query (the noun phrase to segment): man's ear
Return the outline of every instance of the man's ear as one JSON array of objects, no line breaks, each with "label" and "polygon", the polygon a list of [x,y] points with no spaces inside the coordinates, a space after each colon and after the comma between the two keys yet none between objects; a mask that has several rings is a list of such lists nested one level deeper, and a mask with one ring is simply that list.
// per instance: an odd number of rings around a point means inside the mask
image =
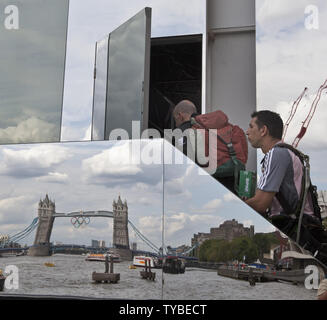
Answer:
[{"label": "man's ear", "polygon": [[261,135],[262,137],[268,135],[269,135],[269,131],[266,125],[263,125],[260,129]]}]

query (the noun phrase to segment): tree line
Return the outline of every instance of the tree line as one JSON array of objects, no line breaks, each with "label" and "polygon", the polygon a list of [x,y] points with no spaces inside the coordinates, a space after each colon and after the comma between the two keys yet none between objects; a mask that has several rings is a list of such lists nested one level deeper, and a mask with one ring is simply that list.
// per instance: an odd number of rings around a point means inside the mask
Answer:
[{"label": "tree line", "polygon": [[221,240],[215,239],[207,240],[200,246],[199,251],[199,261],[218,262],[230,262],[235,260],[242,261],[245,256],[245,263],[250,263],[262,258],[264,253],[269,253],[272,245],[278,245],[279,241],[274,233],[256,233],[252,238],[246,236],[240,237],[235,239],[230,242],[226,240]]}]

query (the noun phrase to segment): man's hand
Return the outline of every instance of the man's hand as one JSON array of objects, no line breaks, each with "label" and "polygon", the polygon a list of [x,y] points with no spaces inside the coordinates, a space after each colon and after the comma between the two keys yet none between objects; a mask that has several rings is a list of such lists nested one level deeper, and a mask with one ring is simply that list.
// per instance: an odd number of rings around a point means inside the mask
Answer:
[{"label": "man's hand", "polygon": [[255,210],[261,214],[265,213],[267,209],[271,207],[272,201],[276,193],[274,192],[268,192],[257,189],[254,197],[251,198],[245,201],[245,202]]}]

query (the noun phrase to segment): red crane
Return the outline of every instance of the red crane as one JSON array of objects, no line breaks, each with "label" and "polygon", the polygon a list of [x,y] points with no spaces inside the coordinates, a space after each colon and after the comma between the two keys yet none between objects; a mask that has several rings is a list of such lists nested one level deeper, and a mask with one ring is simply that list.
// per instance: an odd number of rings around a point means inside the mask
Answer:
[{"label": "red crane", "polygon": [[307,130],[313,116],[315,112],[319,101],[320,101],[321,95],[323,90],[327,89],[327,80],[325,80],[325,81],[320,87],[312,104],[308,115],[303,123],[299,133],[294,140],[292,144],[292,146],[296,148],[301,140],[305,134]]},{"label": "red crane", "polygon": [[290,115],[285,124],[284,130],[282,138],[283,142],[284,141],[288,128],[288,127],[294,116],[297,110],[299,104],[305,94],[308,89],[307,87],[306,87],[299,97],[294,101],[290,114]]}]

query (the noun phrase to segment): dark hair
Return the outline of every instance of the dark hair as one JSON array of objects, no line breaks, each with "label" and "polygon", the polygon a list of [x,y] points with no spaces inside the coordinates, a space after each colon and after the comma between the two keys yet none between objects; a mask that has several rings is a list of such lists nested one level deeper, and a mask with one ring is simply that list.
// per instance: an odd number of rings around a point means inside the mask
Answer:
[{"label": "dark hair", "polygon": [[268,110],[264,110],[260,111],[257,111],[253,113],[252,113],[251,117],[253,118],[257,117],[256,122],[259,128],[261,128],[265,125],[268,129],[269,133],[270,136],[277,139],[281,139],[283,134],[283,126],[284,128],[283,122],[279,114]]}]

